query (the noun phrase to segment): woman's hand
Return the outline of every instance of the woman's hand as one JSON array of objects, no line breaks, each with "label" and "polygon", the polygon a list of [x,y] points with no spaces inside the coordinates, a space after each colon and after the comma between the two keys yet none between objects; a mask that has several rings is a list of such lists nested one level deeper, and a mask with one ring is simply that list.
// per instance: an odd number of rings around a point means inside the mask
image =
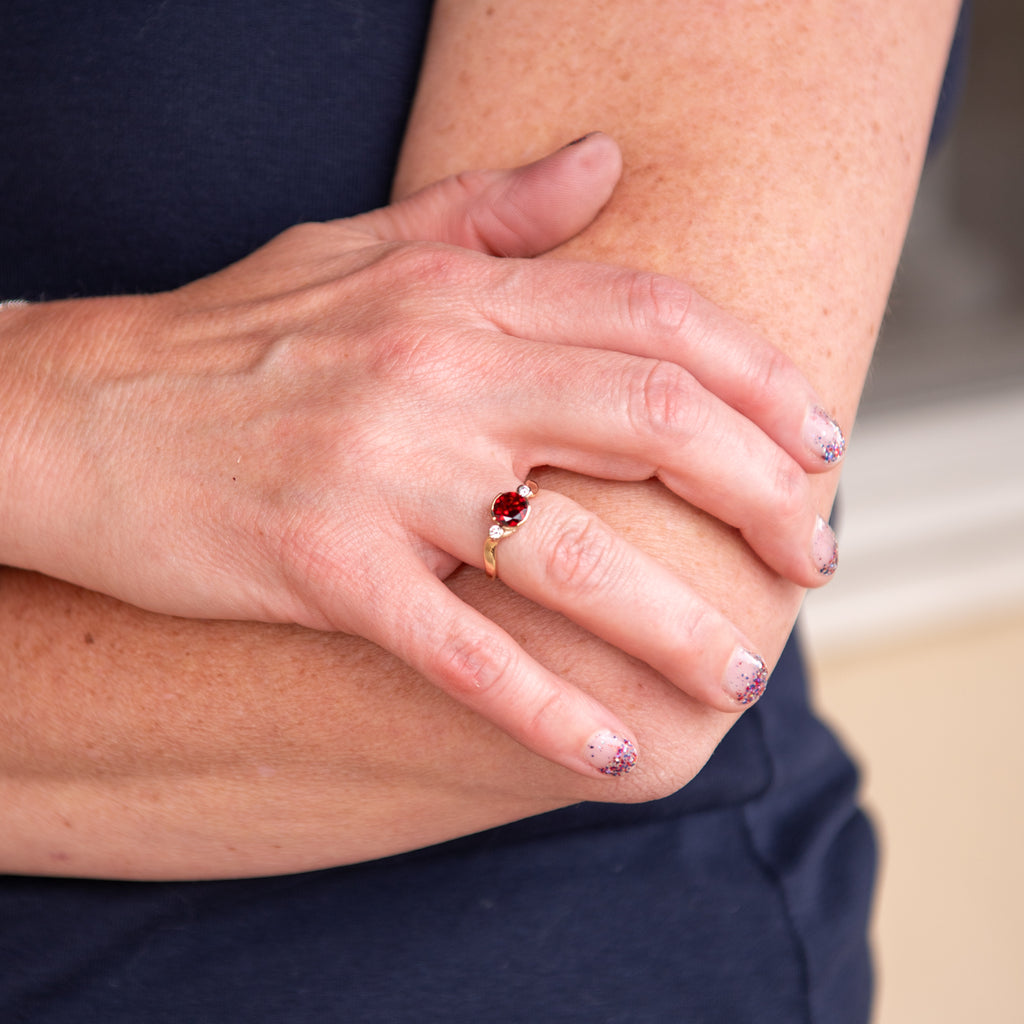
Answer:
[{"label": "woman's hand", "polygon": [[[675,280],[605,266],[521,259],[553,247],[584,228],[607,199],[619,175],[618,150],[600,135],[515,172],[477,172],[446,180],[392,207],[346,221],[296,227],[229,269],[170,294],[71,302],[2,311],[6,421],[0,442],[5,464],[0,557],[158,611],[183,616],[287,622],[365,635],[536,752],[580,772],[618,774],[631,763],[629,732],[616,716],[529,657],[506,632],[454,596],[441,581],[461,562],[482,566],[492,497],[516,487],[534,466],[551,465],[612,480],[659,478],[683,498],[737,528],[770,566],[804,586],[820,582],[835,568],[834,540],[814,509],[804,471],[824,470],[842,454],[842,438],[797,370],[768,345]],[[763,689],[764,667],[737,629],[676,577],[563,496],[541,491],[525,528],[500,543],[500,576],[510,586],[648,663],[693,696],[724,710],[739,710]]]}]

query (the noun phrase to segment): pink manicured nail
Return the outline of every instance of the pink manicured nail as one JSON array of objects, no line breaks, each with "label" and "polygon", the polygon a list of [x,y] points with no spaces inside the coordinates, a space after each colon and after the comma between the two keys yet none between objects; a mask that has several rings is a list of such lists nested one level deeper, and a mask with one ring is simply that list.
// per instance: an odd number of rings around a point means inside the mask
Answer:
[{"label": "pink manicured nail", "polygon": [[605,775],[616,777],[629,773],[637,762],[637,751],[635,746],[630,740],[623,738],[608,730],[601,730],[593,735],[586,744],[584,753],[596,770]]},{"label": "pink manicured nail", "polygon": [[819,516],[812,544],[813,559],[821,575],[829,577],[835,573],[838,561],[838,548],[835,535],[827,522]]},{"label": "pink manicured nail", "polygon": [[835,464],[842,460],[846,449],[846,440],[841,430],[834,420],[820,407],[815,406],[809,412],[804,423],[804,441],[812,452],[828,464]]},{"label": "pink manicured nail", "polygon": [[765,661],[759,656],[742,647],[736,647],[725,674],[724,687],[729,697],[742,706],[749,706],[759,699],[764,692],[768,681],[768,671]]}]

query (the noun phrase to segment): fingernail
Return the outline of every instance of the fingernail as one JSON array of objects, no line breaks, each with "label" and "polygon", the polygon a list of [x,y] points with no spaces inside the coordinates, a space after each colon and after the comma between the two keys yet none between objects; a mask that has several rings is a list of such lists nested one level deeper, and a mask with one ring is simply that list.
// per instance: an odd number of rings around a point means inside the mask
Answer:
[{"label": "fingernail", "polygon": [[592,131],[571,141],[562,147],[564,149],[577,145],[581,143],[595,135],[600,133],[596,131]]},{"label": "fingernail", "polygon": [[596,770],[605,775],[616,777],[626,774],[636,765],[638,756],[635,745],[630,741],[608,730],[601,730],[593,735],[587,742],[584,753]]},{"label": "fingernail", "polygon": [[815,406],[809,411],[804,424],[804,440],[812,452],[828,464],[835,464],[842,460],[846,449],[846,441],[842,431],[836,423],[822,408]]},{"label": "fingernail", "polygon": [[838,560],[838,548],[835,535],[828,523],[819,516],[812,544],[813,559],[821,576],[830,577],[836,572]]},{"label": "fingernail", "polygon": [[768,671],[765,661],[759,656],[742,647],[737,647],[726,670],[724,688],[731,699],[743,706],[749,706],[759,699],[764,692],[768,681]]}]

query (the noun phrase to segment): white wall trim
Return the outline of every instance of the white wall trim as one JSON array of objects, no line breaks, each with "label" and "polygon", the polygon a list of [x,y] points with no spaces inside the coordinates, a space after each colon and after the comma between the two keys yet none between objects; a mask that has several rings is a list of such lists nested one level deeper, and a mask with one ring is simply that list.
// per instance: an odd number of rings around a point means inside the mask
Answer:
[{"label": "white wall trim", "polygon": [[851,439],[840,492],[839,520],[840,566],[833,582],[809,595],[804,608],[804,630],[816,652],[839,653],[869,644],[888,642],[912,632],[1004,614],[1008,608],[1024,608],[1024,388],[864,416]]}]

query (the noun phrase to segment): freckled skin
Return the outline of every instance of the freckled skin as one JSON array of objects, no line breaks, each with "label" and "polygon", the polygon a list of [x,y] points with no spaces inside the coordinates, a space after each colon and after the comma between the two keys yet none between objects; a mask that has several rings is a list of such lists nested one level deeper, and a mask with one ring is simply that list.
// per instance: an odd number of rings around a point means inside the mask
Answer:
[{"label": "freckled skin", "polygon": [[[491,616],[546,664],[587,688],[634,726],[644,759],[617,780],[570,778],[455,706],[378,649],[354,638],[240,623],[201,623],[147,616],[109,600],[12,570],[0,572],[0,733],[0,870],[62,872],[52,853],[69,856],[76,872],[125,877],[206,877],[302,870],[392,853],[588,798],[647,799],[670,792],[692,777],[735,718],[688,701],[654,673],[476,573],[459,571],[449,585]],[[396,182],[398,195],[465,167],[514,166],[595,128],[616,136],[626,160],[623,181],[598,221],[559,254],[672,272],[758,329],[799,363],[843,427],[850,426],[905,230],[956,5],[946,0],[820,4],[799,1],[725,4],[438,0],[431,43]],[[655,552],[743,627],[769,662],[775,661],[802,595],[755,559],[736,532],[683,505],[655,483],[607,484],[545,470],[538,482],[576,497],[633,542]],[[823,512],[831,499],[834,479],[816,480]],[[73,806],[73,830],[59,819]]]}]

